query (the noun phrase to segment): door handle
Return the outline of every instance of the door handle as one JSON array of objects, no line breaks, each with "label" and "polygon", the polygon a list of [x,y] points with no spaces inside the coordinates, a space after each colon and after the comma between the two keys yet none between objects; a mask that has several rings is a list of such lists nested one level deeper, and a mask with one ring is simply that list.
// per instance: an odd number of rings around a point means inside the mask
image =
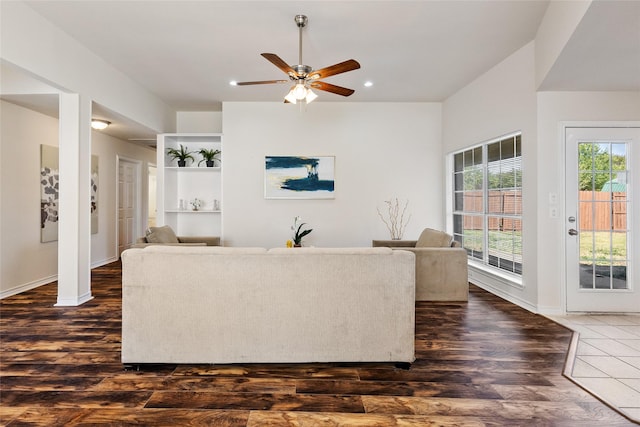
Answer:
[{"label": "door handle", "polygon": [[568,234],[571,236],[575,236],[578,235],[578,231],[575,229],[572,228],[568,230]]}]

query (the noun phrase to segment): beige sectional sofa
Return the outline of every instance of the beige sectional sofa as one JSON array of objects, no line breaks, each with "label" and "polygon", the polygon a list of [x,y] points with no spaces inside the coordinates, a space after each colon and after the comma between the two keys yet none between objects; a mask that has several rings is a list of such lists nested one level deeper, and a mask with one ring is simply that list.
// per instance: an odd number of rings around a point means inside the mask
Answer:
[{"label": "beige sectional sofa", "polygon": [[410,251],[416,255],[416,301],[467,301],[469,290],[467,256],[466,250],[453,240],[452,236],[439,230],[425,229],[417,240],[373,240],[372,247],[387,247],[400,250]]},{"label": "beige sectional sofa", "polygon": [[388,248],[280,248],[268,250],[260,248],[150,246],[143,249],[129,249],[122,254],[123,269],[122,362],[126,364],[161,363],[272,363],[325,362],[389,362],[412,363],[414,358],[415,286],[415,255],[407,251],[393,251]]}]

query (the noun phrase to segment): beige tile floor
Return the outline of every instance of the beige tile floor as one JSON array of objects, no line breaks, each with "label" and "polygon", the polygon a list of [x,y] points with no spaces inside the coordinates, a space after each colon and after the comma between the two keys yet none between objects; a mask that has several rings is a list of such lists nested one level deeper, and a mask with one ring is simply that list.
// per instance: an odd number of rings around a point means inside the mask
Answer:
[{"label": "beige tile floor", "polygon": [[640,315],[568,315],[564,316],[548,316],[553,320],[577,332],[578,336],[574,338],[565,369],[566,375],[593,394],[631,419],[640,423]]}]

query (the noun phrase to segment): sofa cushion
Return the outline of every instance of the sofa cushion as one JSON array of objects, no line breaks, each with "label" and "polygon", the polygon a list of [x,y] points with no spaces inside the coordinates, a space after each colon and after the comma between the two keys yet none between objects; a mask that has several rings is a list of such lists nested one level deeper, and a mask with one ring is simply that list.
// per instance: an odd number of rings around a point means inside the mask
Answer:
[{"label": "sofa cushion", "polygon": [[423,247],[450,247],[453,239],[452,236],[442,231],[426,228],[421,234],[415,246],[416,248]]},{"label": "sofa cushion", "polygon": [[167,225],[160,227],[149,227],[146,233],[146,239],[148,243],[179,243],[178,239],[171,227]]},{"label": "sofa cushion", "polygon": [[190,243],[201,243],[207,246],[220,246],[220,236],[178,236],[178,240],[179,240],[181,244]]},{"label": "sofa cushion", "polygon": [[154,246],[172,246],[183,247],[187,246],[192,247],[203,247],[207,245],[204,243],[136,243],[131,246],[131,248],[138,248],[143,249],[147,247]]},{"label": "sofa cushion", "polygon": [[198,255],[245,255],[266,254],[267,252],[266,248],[256,247],[234,247],[208,246],[194,247],[194,245],[189,245],[181,244],[179,245],[150,245],[143,249],[149,253],[153,252],[158,253]]},{"label": "sofa cushion", "polygon": [[332,255],[388,255],[392,254],[392,250],[390,248],[382,247],[375,248],[359,247],[326,248],[322,247],[283,248],[282,247],[268,249],[270,254],[304,255],[323,255],[327,254]]}]

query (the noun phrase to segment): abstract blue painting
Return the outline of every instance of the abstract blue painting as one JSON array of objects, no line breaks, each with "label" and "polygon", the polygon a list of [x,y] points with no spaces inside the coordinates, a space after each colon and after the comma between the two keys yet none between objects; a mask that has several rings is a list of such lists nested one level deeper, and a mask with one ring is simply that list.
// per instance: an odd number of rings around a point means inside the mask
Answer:
[{"label": "abstract blue painting", "polygon": [[297,156],[265,156],[265,198],[270,199],[334,199],[334,182],[335,176],[334,171],[335,157],[331,156],[305,157]]}]

